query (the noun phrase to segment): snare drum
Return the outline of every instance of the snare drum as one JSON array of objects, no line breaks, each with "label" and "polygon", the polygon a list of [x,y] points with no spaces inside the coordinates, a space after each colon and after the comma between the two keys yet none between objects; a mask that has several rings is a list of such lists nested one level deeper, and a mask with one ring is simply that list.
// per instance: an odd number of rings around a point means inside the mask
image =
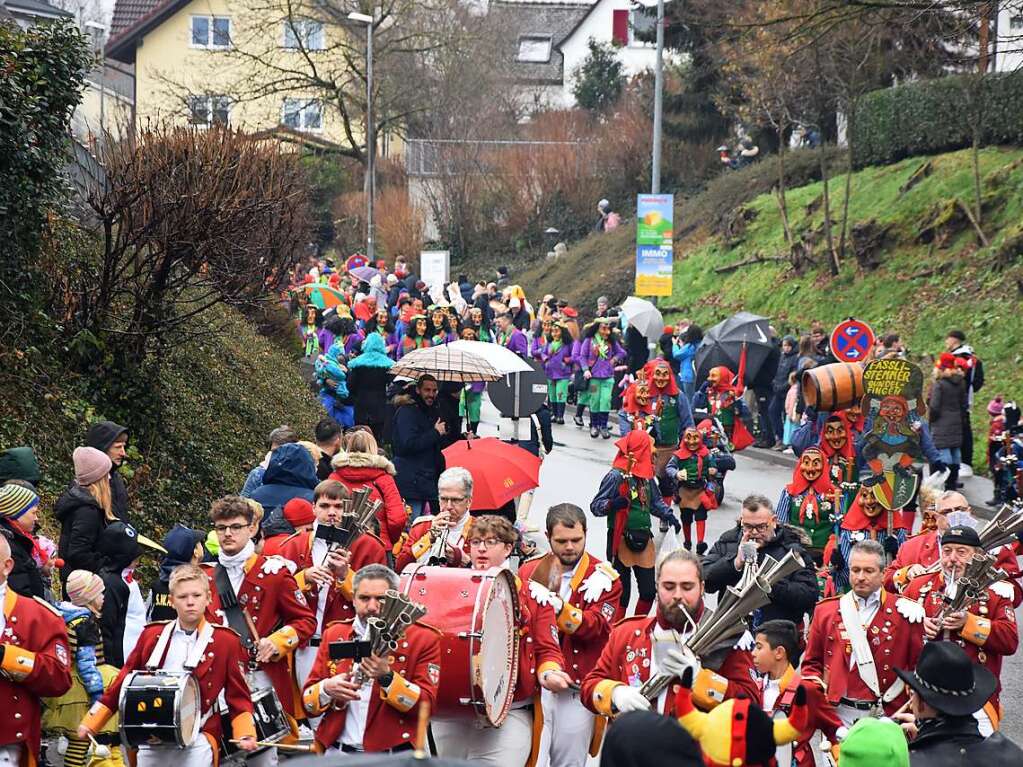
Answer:
[{"label": "snare drum", "polygon": [[[292,732],[277,695],[273,688],[254,691],[251,695],[254,708],[254,720],[258,742],[278,743]],[[237,744],[230,741],[234,738],[231,726],[231,717],[222,708],[220,712],[222,732],[221,754],[230,755],[241,750]]]},{"label": "snare drum", "polygon": [[143,670],[129,673],[120,692],[118,708],[121,739],[126,749],[147,745],[165,745],[185,748],[192,745],[199,733],[202,722],[200,689],[195,677],[188,671]]},{"label": "snare drum", "polygon": [[436,713],[441,716],[477,714],[493,726],[501,725],[510,710],[517,680],[519,647],[516,629],[519,607],[514,575],[508,570],[495,568],[485,571],[430,566],[414,563],[404,569],[401,578],[403,592],[415,601],[426,605],[428,623],[440,630],[443,665],[438,692]]}]

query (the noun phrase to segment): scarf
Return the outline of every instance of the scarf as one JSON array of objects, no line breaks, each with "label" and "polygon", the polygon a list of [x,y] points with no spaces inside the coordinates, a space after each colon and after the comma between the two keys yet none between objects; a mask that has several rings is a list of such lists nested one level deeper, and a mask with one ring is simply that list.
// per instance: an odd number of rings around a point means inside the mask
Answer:
[{"label": "scarf", "polygon": [[805,493],[799,512],[799,522],[803,523],[809,511],[814,521],[820,522],[820,509],[818,496],[830,498],[834,496],[836,490],[830,478],[830,468],[827,460],[825,459],[821,475],[811,484],[800,472],[799,464],[795,467],[792,481],[785,488],[789,496],[793,498]]},{"label": "scarf", "polygon": [[[846,512],[842,519],[841,528],[850,531],[875,530],[887,530],[887,511],[883,510],[880,514],[873,518],[868,517],[864,512],[857,497]],[[892,512],[892,527],[893,531],[906,528],[901,511],[897,510]]]},{"label": "scarf", "polygon": [[652,459],[652,438],[645,430],[633,430],[624,437],[616,441],[615,445],[619,452],[613,462],[613,467],[628,475],[642,479],[652,479],[654,475]]},{"label": "scarf", "polygon": [[245,564],[248,560],[255,552],[254,543],[250,540],[236,555],[227,555],[221,550],[218,554],[218,562],[227,570],[229,575],[236,575],[240,571],[244,574],[243,569]]},{"label": "scarf", "polygon": [[705,445],[701,443],[700,448],[696,451],[691,451],[681,442],[679,448],[673,455],[683,461],[691,459],[695,457],[697,460],[697,476],[702,479],[703,473],[703,464],[704,460],[709,454],[709,450]]},{"label": "scarf", "polygon": [[7,524],[8,529],[13,530],[15,534],[28,539],[32,545],[32,558],[41,566],[49,562],[50,555],[42,549],[36,537],[27,533],[15,522],[12,521]]},{"label": "scarf", "polygon": [[596,351],[597,359],[608,359],[610,346],[606,339],[601,338],[598,333],[593,339],[593,347]]}]

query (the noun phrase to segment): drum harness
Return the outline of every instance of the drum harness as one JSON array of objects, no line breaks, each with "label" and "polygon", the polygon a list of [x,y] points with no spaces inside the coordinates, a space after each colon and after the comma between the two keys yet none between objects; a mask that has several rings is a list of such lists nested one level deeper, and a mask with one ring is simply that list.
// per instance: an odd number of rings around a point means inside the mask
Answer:
[{"label": "drum harness", "polygon": [[[183,663],[183,669],[194,677],[194,670],[201,662],[207,647],[213,641],[214,626],[205,620],[200,628],[194,645]],[[154,672],[160,670],[160,665],[167,653],[174,630],[179,624],[176,620],[165,625],[155,646],[146,663],[147,670]],[[198,727],[200,732],[214,712],[215,707],[211,707],[209,711],[202,714]]]}]

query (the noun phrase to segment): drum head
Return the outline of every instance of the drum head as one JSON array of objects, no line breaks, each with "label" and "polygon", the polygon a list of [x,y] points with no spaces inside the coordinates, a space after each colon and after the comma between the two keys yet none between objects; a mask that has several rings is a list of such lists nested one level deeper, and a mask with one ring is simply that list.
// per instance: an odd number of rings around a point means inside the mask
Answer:
[{"label": "drum head", "polygon": [[514,579],[510,572],[503,570],[498,572],[491,571],[495,576],[486,601],[482,606],[482,635],[476,660],[479,677],[476,681],[484,706],[485,717],[493,726],[499,726],[506,718],[513,700],[518,668],[518,645],[516,628],[517,598]]},{"label": "drum head", "polygon": [[178,709],[178,723],[182,746],[187,747],[194,743],[199,734],[201,723],[201,699],[199,686],[194,676],[189,674],[181,688]]}]

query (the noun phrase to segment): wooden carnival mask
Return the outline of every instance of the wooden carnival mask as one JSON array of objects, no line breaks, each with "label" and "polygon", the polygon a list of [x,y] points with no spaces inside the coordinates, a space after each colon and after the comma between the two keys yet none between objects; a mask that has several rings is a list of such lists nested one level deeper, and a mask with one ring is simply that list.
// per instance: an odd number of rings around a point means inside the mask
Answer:
[{"label": "wooden carnival mask", "polygon": [[841,419],[837,419],[828,420],[825,424],[823,437],[827,444],[835,451],[841,450],[846,444],[848,437],[848,432],[845,424]]},{"label": "wooden carnival mask", "polygon": [[691,452],[697,452],[702,444],[702,435],[698,429],[691,427],[685,430],[682,439],[684,446]]},{"label": "wooden carnival mask", "polygon": [[671,379],[672,372],[670,366],[666,365],[656,365],[652,371],[652,382],[657,389],[664,389],[668,387]]},{"label": "wooden carnival mask", "polygon": [[885,510],[877,500],[871,487],[860,487],[857,499],[861,510],[865,516],[872,519],[875,518]]},{"label": "wooden carnival mask", "polygon": [[812,483],[819,479],[823,472],[823,457],[821,453],[815,450],[807,450],[801,455],[799,463],[799,470],[802,476],[810,483]]}]

